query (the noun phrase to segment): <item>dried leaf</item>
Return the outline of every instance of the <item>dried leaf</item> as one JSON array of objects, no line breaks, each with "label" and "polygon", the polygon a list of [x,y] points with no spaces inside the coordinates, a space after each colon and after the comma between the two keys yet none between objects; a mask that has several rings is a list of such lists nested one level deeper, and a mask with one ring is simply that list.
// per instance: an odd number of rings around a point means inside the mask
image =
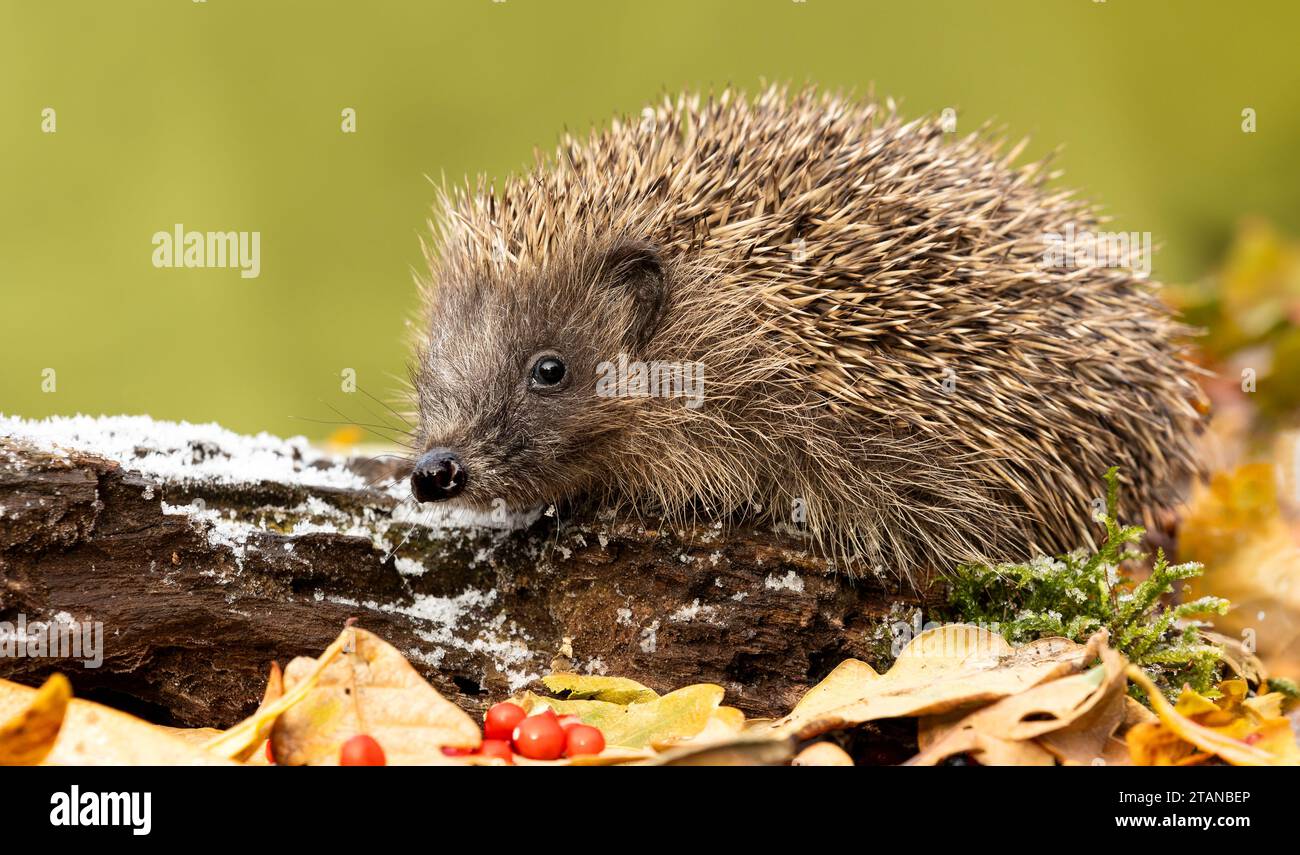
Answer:
[{"label": "dried leaf", "polygon": [[258,707],[259,711],[264,709],[284,695],[283,673],[278,663],[273,661],[271,665],[270,672],[262,700]]},{"label": "dried leaf", "polygon": [[[1038,744],[1054,756],[1063,765],[1073,766],[1084,765],[1114,765],[1109,755],[1119,746],[1123,746],[1123,741],[1115,739],[1115,734],[1121,730],[1125,720],[1127,703],[1133,699],[1126,697],[1123,680],[1118,691],[1107,691],[1090,711],[1065,727],[1045,734],[1037,738]],[[1123,753],[1124,760],[1128,757],[1126,749]]]},{"label": "dried leaf", "polygon": [[[972,753],[985,765],[1016,764],[1045,765],[1043,751],[1055,758],[1067,755],[1072,761],[1090,763],[1101,754],[1108,740],[1122,720],[1126,661],[1122,655],[1104,645],[1104,635],[1100,634],[1089,642],[1090,649],[1100,648],[1102,663],[1085,672],[1050,680],[982,708],[953,723],[908,764],[913,765],[934,765],[953,755]],[[1040,740],[1031,746],[1018,747],[1012,743]]]},{"label": "dried leaf", "polygon": [[250,717],[212,739],[204,748],[215,755],[241,761],[246,759],[262,746],[269,737],[273,726],[280,715],[307,696],[325,670],[352,640],[350,633],[355,632],[349,627],[336,639],[317,660],[305,660],[313,664],[289,693],[285,692],[278,664],[274,664],[262,704]]},{"label": "dried leaf", "polygon": [[[649,748],[634,749],[617,746],[609,746],[598,755],[582,755],[550,761],[533,760],[516,755],[513,760],[514,765],[523,766],[606,766],[630,764],[656,757],[656,752]],[[492,765],[477,762],[476,758],[470,757],[471,765]]]},{"label": "dried leaf", "polygon": [[854,762],[848,753],[834,743],[827,741],[821,741],[808,746],[798,753],[792,761],[793,766],[853,766]]},{"label": "dried leaf", "polygon": [[217,728],[206,727],[194,728],[186,728],[157,725],[159,729],[187,743],[200,748],[205,748],[217,737],[225,732]]},{"label": "dried leaf", "polygon": [[[882,718],[941,714],[964,706],[991,702],[1047,681],[1077,671],[1085,660],[1086,647],[1064,638],[1047,638],[1014,648],[999,635],[975,626],[951,625],[926,631],[911,642],[885,675],[879,675],[863,663],[850,660],[835,670],[823,683],[811,690],[789,715],[767,726],[766,731],[806,739],[834,729],[850,727]],[[764,733],[761,726],[750,732]]]},{"label": "dried leaf", "polygon": [[296,694],[303,685],[315,681],[300,702],[281,712],[272,729],[273,752],[281,765],[337,765],[341,744],[356,734],[369,734],[383,747],[388,765],[463,765],[464,759],[445,756],[442,747],[476,748],[482,737],[475,721],[440,694],[421,677],[395,648],[365,630],[350,626],[334,644],[343,646],[333,661],[329,661],[330,649],[318,660],[299,658],[290,663],[284,674],[285,696],[274,707]]},{"label": "dried leaf", "polygon": [[1268,672],[1260,658],[1251,650],[1249,645],[1239,639],[1206,629],[1201,629],[1201,636],[1208,642],[1219,646],[1223,651],[1222,660],[1230,672],[1256,687],[1264,686],[1267,682]]},{"label": "dried leaf", "polygon": [[[67,704],[54,746],[42,761],[43,765],[101,765],[110,766],[133,765],[225,765],[229,763],[174,735],[166,729],[93,702],[72,698]],[[8,719],[31,706],[39,690],[0,680],[0,720]]]},{"label": "dried leaf", "polygon": [[[55,673],[32,696],[26,708],[11,716],[0,725],[0,766],[27,766],[40,764],[54,747],[71,697],[71,687],[65,676]],[[5,682],[0,688],[11,684]]]},{"label": "dried leaf", "polygon": [[[1179,553],[1208,567],[1204,576],[1189,583],[1188,596],[1195,597],[1211,593],[1231,600],[1237,608],[1215,621],[1216,629],[1235,640],[1228,649],[1228,664],[1241,676],[1256,681],[1264,664],[1276,673],[1293,673],[1300,668],[1300,585],[1293,584],[1300,570],[1300,533],[1292,514],[1284,513],[1282,503],[1295,492],[1295,484],[1283,489],[1283,480],[1300,470],[1295,464],[1300,453],[1300,433],[1281,433],[1276,439],[1272,463],[1253,463],[1214,473],[1209,483],[1195,486],[1179,527]],[[1252,649],[1248,654],[1236,640],[1248,631]]]},{"label": "dried leaf", "polygon": [[1189,765],[1217,756],[1230,764],[1258,766],[1300,765],[1300,751],[1288,720],[1280,715],[1281,697],[1245,699],[1246,684],[1239,680],[1224,681],[1219,687],[1225,696],[1217,703],[1185,688],[1177,708],[1170,704],[1141,670],[1130,666],[1128,674],[1148,695],[1159,721],[1136,726],[1128,731],[1127,742],[1135,765]]},{"label": "dried leaf", "polygon": [[[229,732],[210,727],[192,728],[158,727],[190,744],[209,749],[217,739],[224,736]],[[224,755],[251,765],[270,765],[265,756],[265,745],[272,721],[267,720],[264,726],[261,742],[254,741],[243,750],[233,755]],[[282,673],[277,663],[273,662],[263,698],[253,716],[260,718],[269,705],[284,694]]]},{"label": "dried leaf", "polygon": [[[1127,697],[1126,657],[1107,646],[1104,632],[1089,638],[1085,660],[1092,660],[1094,650],[1102,663],[1089,671],[1046,682],[973,712],[969,709],[921,720],[919,743],[922,750],[910,764],[931,765],[957,754],[975,754],[983,764],[996,765],[993,756],[1017,763],[1046,763],[1039,748],[1064,765],[1109,764],[1115,748],[1114,734],[1126,723],[1128,704],[1145,709]],[[1036,745],[1021,752],[1005,743],[1033,740]],[[995,755],[979,756],[991,747]]]},{"label": "dried leaf", "polygon": [[731,742],[740,737],[744,731],[746,722],[743,712],[733,707],[722,707],[716,708],[703,729],[692,737],[681,739],[656,740],[651,746],[660,751],[687,746],[700,747],[716,743]]},{"label": "dried leaf", "polygon": [[787,738],[755,737],[746,735],[727,742],[716,742],[701,746],[689,745],[680,746],[661,753],[653,758],[633,765],[678,766],[775,766],[788,764],[794,753],[794,742]]},{"label": "dried leaf", "polygon": [[856,659],[846,659],[833,669],[829,675],[805,694],[796,705],[788,718],[795,719],[812,720],[827,712],[843,706],[845,699],[861,697],[866,686],[882,678],[869,664]]}]

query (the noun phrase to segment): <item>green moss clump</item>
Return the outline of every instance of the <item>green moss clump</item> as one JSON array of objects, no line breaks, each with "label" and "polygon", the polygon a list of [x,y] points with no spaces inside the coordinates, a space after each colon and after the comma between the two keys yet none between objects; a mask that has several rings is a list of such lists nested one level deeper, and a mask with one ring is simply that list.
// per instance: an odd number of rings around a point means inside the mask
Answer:
[{"label": "green moss clump", "polygon": [[1295,681],[1287,678],[1279,677],[1270,677],[1267,682],[1268,691],[1282,693],[1289,701],[1294,702],[1300,699],[1300,688]]},{"label": "green moss clump", "polygon": [[1162,596],[1172,591],[1176,581],[1201,575],[1203,568],[1195,563],[1171,565],[1159,550],[1148,578],[1138,583],[1119,571],[1123,560],[1146,558],[1136,549],[1146,530],[1139,526],[1120,526],[1116,518],[1118,488],[1117,467],[1106,472],[1106,538],[1099,552],[1080,550],[1057,557],[1040,556],[1024,564],[961,565],[952,580],[948,603],[952,619],[985,625],[1015,644],[1046,636],[1062,636],[1081,641],[1102,628],[1109,630],[1111,645],[1126,655],[1131,662],[1144,668],[1167,695],[1176,696],[1185,682],[1201,694],[1213,692],[1220,676],[1223,651],[1203,638],[1193,615],[1224,614],[1230,604],[1222,598],[1204,597],[1174,606],[1161,605]]}]

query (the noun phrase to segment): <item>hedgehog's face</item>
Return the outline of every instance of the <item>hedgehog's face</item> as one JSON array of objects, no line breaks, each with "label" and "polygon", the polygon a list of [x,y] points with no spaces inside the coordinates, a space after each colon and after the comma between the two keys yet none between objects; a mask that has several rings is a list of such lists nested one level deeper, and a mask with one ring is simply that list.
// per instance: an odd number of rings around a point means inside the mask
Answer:
[{"label": "hedgehog's face", "polygon": [[644,245],[622,243],[539,273],[515,270],[478,276],[449,275],[437,284],[426,338],[414,375],[420,413],[411,493],[420,502],[454,499],[474,507],[518,509],[574,495],[609,477],[609,448],[634,419],[631,402],[601,394],[596,381],[610,361],[644,347],[663,313],[667,291],[663,269],[656,252]]}]

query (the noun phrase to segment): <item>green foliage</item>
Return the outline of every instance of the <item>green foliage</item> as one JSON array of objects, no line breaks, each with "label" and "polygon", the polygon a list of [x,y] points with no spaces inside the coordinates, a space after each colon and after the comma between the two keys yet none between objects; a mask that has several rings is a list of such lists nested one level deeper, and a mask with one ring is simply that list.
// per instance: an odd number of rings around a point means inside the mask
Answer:
[{"label": "green foliage", "polygon": [[1148,578],[1138,583],[1119,570],[1124,560],[1144,558],[1136,549],[1146,530],[1139,526],[1120,526],[1116,518],[1118,485],[1117,467],[1107,471],[1106,538],[1099,552],[1080,550],[1056,557],[1041,556],[1022,564],[966,565],[959,567],[950,587],[949,604],[954,619],[990,626],[1015,644],[1046,636],[1062,636],[1081,641],[1102,628],[1109,630],[1112,645],[1145,670],[1172,697],[1187,683],[1202,694],[1214,690],[1221,666],[1221,649],[1203,639],[1193,615],[1226,613],[1228,601],[1212,596],[1172,606],[1162,605],[1162,599],[1180,580],[1200,575],[1203,567],[1194,563],[1171,565],[1159,550]]},{"label": "green foliage", "polygon": [[1300,700],[1300,688],[1295,681],[1287,678],[1279,677],[1270,677],[1267,682],[1267,687],[1269,692],[1279,692],[1288,698],[1292,702]]}]

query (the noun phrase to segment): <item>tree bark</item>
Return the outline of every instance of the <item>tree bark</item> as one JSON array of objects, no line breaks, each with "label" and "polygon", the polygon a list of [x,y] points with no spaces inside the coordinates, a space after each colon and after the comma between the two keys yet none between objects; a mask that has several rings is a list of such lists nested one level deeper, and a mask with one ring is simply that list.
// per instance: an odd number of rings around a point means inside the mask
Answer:
[{"label": "tree bark", "polygon": [[[89,669],[76,659],[0,657],[0,676],[33,684],[54,670],[69,674],[78,695],[103,701],[164,724],[227,727],[256,707],[271,661],[319,653],[351,617],[400,649],[437,688],[473,714],[555,669],[629,676],[663,692],[694,682],[716,682],[727,689],[727,701],[753,716],[781,715],[811,686],[847,656],[887,665],[891,624],[910,620],[922,597],[882,580],[832,575],[795,537],[738,525],[669,531],[591,513],[563,519],[544,515],[520,530],[423,522],[399,496],[400,488],[324,485],[310,475],[332,468],[379,478],[388,472],[366,461],[303,459],[301,448],[284,446],[277,453],[294,459],[303,476],[206,479],[134,470],[130,455],[111,460],[86,443],[71,450],[28,436],[0,437],[0,622],[89,621],[103,625],[103,665]],[[176,455],[237,461],[242,451],[198,438]],[[140,448],[138,458],[158,462],[158,449]]]}]

